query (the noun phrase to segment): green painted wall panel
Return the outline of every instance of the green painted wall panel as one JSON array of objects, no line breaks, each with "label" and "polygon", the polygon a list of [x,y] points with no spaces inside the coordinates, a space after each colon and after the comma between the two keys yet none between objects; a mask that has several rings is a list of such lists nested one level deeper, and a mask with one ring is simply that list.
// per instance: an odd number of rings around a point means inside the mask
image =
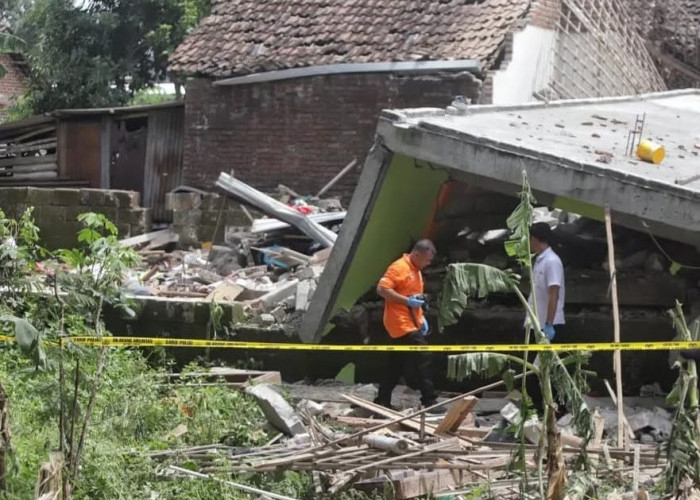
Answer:
[{"label": "green painted wall panel", "polygon": [[558,196],[554,198],[553,206],[567,212],[574,213],[593,220],[602,221],[604,220],[604,208],[584,202],[564,197]]},{"label": "green painted wall panel", "polygon": [[402,155],[394,155],[376,201],[374,209],[368,221],[347,274],[332,310],[331,317],[339,310],[351,308],[360,296],[376,284],[388,265],[408,249],[411,242],[421,238],[429,224],[433,207],[441,186],[448,178],[447,169],[435,169]]}]

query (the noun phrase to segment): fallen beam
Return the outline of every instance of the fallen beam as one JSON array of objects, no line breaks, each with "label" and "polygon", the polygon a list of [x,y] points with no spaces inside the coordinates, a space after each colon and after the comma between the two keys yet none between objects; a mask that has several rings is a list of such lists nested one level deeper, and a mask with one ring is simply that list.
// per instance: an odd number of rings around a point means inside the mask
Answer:
[{"label": "fallen beam", "polygon": [[[254,234],[271,232],[290,228],[291,226],[285,222],[271,218],[262,218],[252,220],[250,232]],[[309,219],[317,223],[339,222],[343,221],[347,213],[346,211],[340,211],[338,212],[315,213],[305,216]]]},{"label": "fallen beam", "polygon": [[293,209],[225,173],[221,173],[215,185],[224,191],[231,197],[240,202],[258,209],[268,215],[294,226],[311,238],[326,247],[332,247],[337,237],[336,234]]}]

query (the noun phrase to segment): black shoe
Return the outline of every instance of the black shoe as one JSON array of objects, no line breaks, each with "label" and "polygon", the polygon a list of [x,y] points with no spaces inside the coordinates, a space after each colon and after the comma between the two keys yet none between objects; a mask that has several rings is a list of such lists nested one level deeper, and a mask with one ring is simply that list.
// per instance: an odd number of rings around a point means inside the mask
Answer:
[{"label": "black shoe", "polygon": [[[447,410],[445,406],[440,406],[431,409],[427,411],[428,414],[437,415],[443,415],[447,413]],[[434,405],[437,404],[437,401],[435,401],[425,405],[423,406],[430,407]]]},{"label": "black shoe", "polygon": [[395,407],[389,402],[379,400],[379,398],[375,398],[373,402],[376,404],[391,410],[393,411],[397,411],[399,410]]}]

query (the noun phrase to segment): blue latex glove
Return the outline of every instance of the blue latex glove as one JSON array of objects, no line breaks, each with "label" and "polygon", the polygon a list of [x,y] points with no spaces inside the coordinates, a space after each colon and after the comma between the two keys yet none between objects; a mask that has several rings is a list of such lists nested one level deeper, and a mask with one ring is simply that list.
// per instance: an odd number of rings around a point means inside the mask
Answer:
[{"label": "blue latex glove", "polygon": [[407,297],[407,306],[411,308],[419,308],[423,306],[424,305],[424,301],[418,298],[414,295],[410,295],[412,296]]},{"label": "blue latex glove", "polygon": [[554,339],[555,335],[555,330],[553,325],[549,324],[545,324],[545,325],[542,331],[548,340],[551,341]]},{"label": "blue latex glove", "polygon": [[420,329],[420,333],[424,336],[428,336],[430,332],[430,329],[429,324],[426,318],[424,316],[423,320],[422,325]]}]

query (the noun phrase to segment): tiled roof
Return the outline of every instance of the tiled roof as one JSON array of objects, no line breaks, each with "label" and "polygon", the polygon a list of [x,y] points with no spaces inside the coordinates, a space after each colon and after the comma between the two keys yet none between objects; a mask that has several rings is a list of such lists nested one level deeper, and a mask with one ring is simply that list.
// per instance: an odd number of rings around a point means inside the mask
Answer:
[{"label": "tiled roof", "polygon": [[211,15],[203,19],[199,27],[183,41],[171,58],[169,71],[182,74],[223,77],[304,66],[356,62],[475,59],[487,65],[491,62],[512,25],[527,12],[531,0],[220,0],[216,0]]}]

